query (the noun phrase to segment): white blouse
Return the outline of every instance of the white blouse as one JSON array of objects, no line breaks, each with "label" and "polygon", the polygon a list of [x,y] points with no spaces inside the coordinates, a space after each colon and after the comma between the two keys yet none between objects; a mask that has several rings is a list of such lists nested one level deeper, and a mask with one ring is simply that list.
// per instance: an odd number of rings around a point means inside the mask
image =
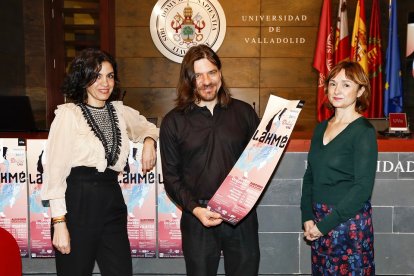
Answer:
[{"label": "white blouse", "polygon": [[[55,112],[56,116],[52,123],[48,137],[46,148],[46,159],[48,164],[45,169],[45,180],[43,184],[41,195],[43,200],[50,200],[51,217],[61,216],[67,213],[66,207],[65,194],[67,186],[66,179],[69,175],[72,167],[83,166],[94,167],[100,172],[104,172],[107,167],[107,161],[105,158],[105,150],[103,144],[94,133],[84,117],[80,107],[72,103],[59,105]],[[115,108],[119,122],[118,126],[121,132],[121,148],[118,160],[115,165],[108,167],[114,170],[121,172],[126,164],[129,152],[129,140],[142,143],[147,136],[157,141],[159,133],[159,129],[153,124],[149,122],[136,110],[124,105],[119,101],[113,101],[112,103]]]}]

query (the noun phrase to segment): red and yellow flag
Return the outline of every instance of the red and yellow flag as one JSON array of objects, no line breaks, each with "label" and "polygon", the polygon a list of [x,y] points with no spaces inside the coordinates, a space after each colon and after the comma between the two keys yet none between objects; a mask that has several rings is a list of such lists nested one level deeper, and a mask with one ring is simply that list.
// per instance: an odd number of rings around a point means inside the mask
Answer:
[{"label": "red and yellow flag", "polygon": [[335,35],[335,64],[336,64],[343,60],[349,59],[350,54],[349,45],[348,19],[347,18],[347,5],[346,0],[340,0],[339,3],[338,14]]},{"label": "red and yellow flag", "polygon": [[318,86],[317,103],[317,115],[318,121],[322,121],[329,118],[331,114],[331,112],[325,105],[327,98],[325,94],[324,87],[324,82],[327,75],[330,71],[333,65],[333,52],[334,48],[333,41],[333,29],[331,25],[331,7],[330,0],[324,0],[320,19],[318,35],[317,39],[317,43],[315,51],[313,63],[313,67],[319,72]]},{"label": "red and yellow flag", "polygon": [[368,64],[367,51],[366,28],[366,24],[365,9],[364,0],[358,0],[357,5],[353,30],[351,44],[351,54],[350,59],[359,63],[368,75]]},{"label": "red and yellow flag", "polygon": [[381,32],[380,27],[380,23],[381,17],[380,8],[378,0],[373,0],[372,7],[370,26],[370,32],[368,42],[368,51],[367,55],[368,59],[368,69],[371,88],[370,105],[367,113],[367,117],[372,118],[379,118],[384,117],[383,110],[383,85],[382,62]]}]

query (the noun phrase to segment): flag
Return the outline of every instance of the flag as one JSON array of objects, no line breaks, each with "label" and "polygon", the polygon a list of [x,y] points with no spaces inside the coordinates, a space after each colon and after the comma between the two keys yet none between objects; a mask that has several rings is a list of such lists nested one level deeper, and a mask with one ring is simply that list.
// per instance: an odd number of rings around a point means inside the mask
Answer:
[{"label": "flag", "polygon": [[366,30],[366,26],[365,9],[364,0],[358,0],[356,9],[355,18],[352,36],[351,45],[351,50],[350,59],[359,63],[367,74],[368,72],[368,64],[367,51]]},{"label": "flag", "polygon": [[378,0],[373,0],[371,15],[370,28],[370,32],[368,42],[368,69],[371,88],[370,105],[367,113],[367,117],[372,118],[379,118],[383,117],[383,86],[382,63],[381,31],[380,28],[381,15]]},{"label": "flag", "polygon": [[397,30],[397,9],[395,0],[390,0],[389,11],[389,26],[388,45],[386,53],[386,64],[385,73],[386,79],[384,97],[384,113],[386,117],[390,113],[395,113],[402,112],[403,104],[403,96],[402,87],[401,70],[400,51]]},{"label": "flag", "polygon": [[330,71],[333,65],[333,30],[331,24],[331,9],[330,0],[324,0],[320,18],[318,35],[317,39],[317,43],[313,62],[313,66],[319,73],[318,85],[317,104],[317,115],[318,121],[322,121],[329,118],[332,112],[324,106],[327,101],[327,98],[325,94],[324,83],[325,79],[327,75]]},{"label": "flag", "polygon": [[347,11],[347,7],[346,0],[340,0],[339,2],[338,15],[335,34],[335,64],[341,61],[349,58],[349,39],[348,26]]}]

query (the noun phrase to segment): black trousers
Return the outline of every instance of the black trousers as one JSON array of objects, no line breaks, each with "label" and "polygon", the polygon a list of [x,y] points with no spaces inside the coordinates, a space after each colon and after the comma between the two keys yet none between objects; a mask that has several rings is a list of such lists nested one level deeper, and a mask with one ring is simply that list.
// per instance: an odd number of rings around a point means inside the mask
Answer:
[{"label": "black trousers", "polygon": [[216,276],[222,250],[224,258],[224,264],[226,275],[231,276],[254,276],[258,275],[260,256],[258,237],[258,224],[256,210],[252,210],[250,214],[241,222],[238,225],[234,226],[224,222],[217,226],[208,228],[203,226],[199,220],[192,214],[188,212],[183,212],[181,220],[182,243],[187,273],[188,276]]},{"label": "black trousers", "polygon": [[70,254],[62,254],[56,250],[56,260],[57,276],[91,276],[96,260],[102,276],[132,276],[132,262],[129,242],[127,232],[127,210],[117,178],[118,173],[109,169],[102,173],[98,172],[95,168],[83,167],[74,167],[67,179],[67,189],[65,194],[67,209],[66,219],[70,237],[71,250]]}]

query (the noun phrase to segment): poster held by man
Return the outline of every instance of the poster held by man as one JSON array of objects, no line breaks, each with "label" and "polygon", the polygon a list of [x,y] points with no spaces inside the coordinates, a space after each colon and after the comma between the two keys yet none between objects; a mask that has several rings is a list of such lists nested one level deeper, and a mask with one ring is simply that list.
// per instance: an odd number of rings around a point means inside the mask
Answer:
[{"label": "poster held by man", "polygon": [[222,219],[231,224],[235,225],[245,217],[254,206],[262,193],[279,161],[283,152],[287,145],[290,136],[304,104],[304,102],[299,100],[288,100],[272,95],[271,95],[261,122],[247,146],[240,157],[207,206],[209,209],[221,214]]}]

